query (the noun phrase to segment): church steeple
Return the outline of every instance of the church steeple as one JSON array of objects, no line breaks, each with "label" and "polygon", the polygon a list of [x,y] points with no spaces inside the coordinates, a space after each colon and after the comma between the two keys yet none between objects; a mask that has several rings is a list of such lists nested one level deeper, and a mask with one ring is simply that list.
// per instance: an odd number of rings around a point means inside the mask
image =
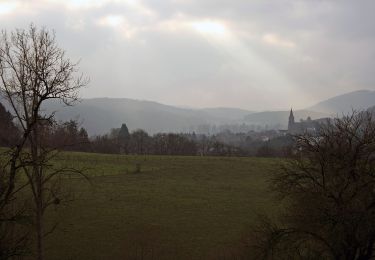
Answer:
[{"label": "church steeple", "polygon": [[289,132],[293,131],[293,129],[295,122],[292,108],[291,108],[289,117],[288,126],[288,130]]}]

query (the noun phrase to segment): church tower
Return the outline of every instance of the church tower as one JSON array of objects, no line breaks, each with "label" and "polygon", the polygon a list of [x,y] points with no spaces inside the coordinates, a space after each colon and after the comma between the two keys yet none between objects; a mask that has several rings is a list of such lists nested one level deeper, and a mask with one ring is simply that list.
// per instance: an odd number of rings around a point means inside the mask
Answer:
[{"label": "church tower", "polygon": [[292,109],[291,108],[290,112],[288,124],[288,132],[293,132],[294,127],[295,123],[294,117]]}]

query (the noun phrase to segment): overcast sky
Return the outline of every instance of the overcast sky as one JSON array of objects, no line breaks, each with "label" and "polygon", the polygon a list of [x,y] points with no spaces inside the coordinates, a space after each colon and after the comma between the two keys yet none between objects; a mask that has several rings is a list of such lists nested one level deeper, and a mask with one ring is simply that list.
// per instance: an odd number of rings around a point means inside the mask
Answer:
[{"label": "overcast sky", "polygon": [[0,0],[0,27],[4,29],[25,28],[31,23],[55,30],[58,43],[72,59],[80,59],[80,70],[90,77],[90,86],[82,91],[82,97],[122,97],[156,101],[167,104],[194,107],[237,107],[255,110],[286,109],[292,106],[296,108],[307,107],[323,99],[347,92],[362,89],[375,90],[375,1],[369,0],[333,1],[305,0],[295,1],[269,0],[87,0]]}]

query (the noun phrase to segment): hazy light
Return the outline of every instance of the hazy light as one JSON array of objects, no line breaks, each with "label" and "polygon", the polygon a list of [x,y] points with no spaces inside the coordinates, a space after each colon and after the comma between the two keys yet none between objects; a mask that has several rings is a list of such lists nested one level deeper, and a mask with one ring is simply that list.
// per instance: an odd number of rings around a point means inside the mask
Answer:
[{"label": "hazy light", "polygon": [[206,34],[219,36],[223,36],[225,35],[227,31],[225,27],[225,26],[218,22],[208,21],[203,21],[201,22],[195,22],[191,23],[191,26],[197,31],[203,34]]},{"label": "hazy light", "polygon": [[97,9],[103,7],[108,4],[112,3],[116,3],[118,4],[127,6],[133,9],[137,12],[143,14],[141,15],[149,16],[153,15],[153,12],[142,4],[140,0],[44,0],[47,2],[62,4],[69,9],[77,10],[82,9],[91,9],[95,8]]},{"label": "hazy light", "polygon": [[295,47],[295,43],[291,41],[284,39],[279,36],[278,35],[269,33],[270,34],[266,34],[262,37],[263,41],[267,43],[268,44],[282,47],[291,48]]},{"label": "hazy light", "polygon": [[104,5],[110,1],[106,0],[66,0],[62,1],[56,0],[46,0],[50,2],[61,3],[61,2],[69,8],[77,9],[82,8],[100,7]]},{"label": "hazy light", "polygon": [[18,3],[14,1],[15,2],[5,2],[1,3],[0,1],[0,14],[7,14],[13,11],[18,5]]},{"label": "hazy light", "polygon": [[99,20],[99,24],[101,25],[113,27],[117,27],[122,24],[123,24],[124,20],[124,18],[122,16],[118,15],[109,15],[104,17]]}]

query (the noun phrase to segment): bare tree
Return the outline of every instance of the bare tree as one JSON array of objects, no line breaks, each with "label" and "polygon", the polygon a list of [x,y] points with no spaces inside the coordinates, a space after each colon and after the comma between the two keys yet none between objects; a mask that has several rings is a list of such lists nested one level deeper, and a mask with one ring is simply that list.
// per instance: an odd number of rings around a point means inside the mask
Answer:
[{"label": "bare tree", "polygon": [[315,134],[306,133],[296,137],[296,145],[293,156],[274,177],[273,186],[284,201],[286,208],[286,213],[279,218],[278,224],[267,222],[263,224],[257,235],[256,243],[262,251],[262,258],[267,259],[350,259],[362,260],[374,258],[375,234],[375,121],[372,114],[365,112],[354,112],[350,115],[329,121]]},{"label": "bare tree", "polygon": [[9,173],[6,166],[0,163],[0,259],[9,259],[13,257],[18,257],[26,255],[28,253],[26,245],[28,241],[28,233],[22,224],[26,218],[26,214],[25,212],[26,208],[23,204],[24,201],[17,199],[16,194],[26,186],[20,182],[9,195],[7,193],[7,188],[9,185]]},{"label": "bare tree", "polygon": [[58,175],[74,169],[55,169],[51,161],[56,154],[56,150],[43,146],[41,130],[44,125],[54,124],[54,113],[47,114],[41,107],[48,100],[58,100],[68,105],[73,105],[78,99],[78,92],[80,88],[87,84],[87,79],[82,76],[76,76],[77,64],[72,62],[65,56],[65,52],[57,45],[54,33],[49,31],[44,28],[38,29],[32,24],[28,30],[17,30],[10,33],[3,31],[0,40],[0,93],[9,104],[22,131],[22,138],[18,143],[9,153],[10,158],[8,166],[9,171],[6,189],[4,193],[4,200],[8,201],[15,190],[15,182],[17,175],[24,173],[27,178],[27,183],[31,190],[35,212],[35,225],[37,245],[36,255],[39,260],[44,259],[43,238],[45,234],[43,223],[43,216],[46,209],[53,202],[57,203],[53,190],[53,181]]}]

